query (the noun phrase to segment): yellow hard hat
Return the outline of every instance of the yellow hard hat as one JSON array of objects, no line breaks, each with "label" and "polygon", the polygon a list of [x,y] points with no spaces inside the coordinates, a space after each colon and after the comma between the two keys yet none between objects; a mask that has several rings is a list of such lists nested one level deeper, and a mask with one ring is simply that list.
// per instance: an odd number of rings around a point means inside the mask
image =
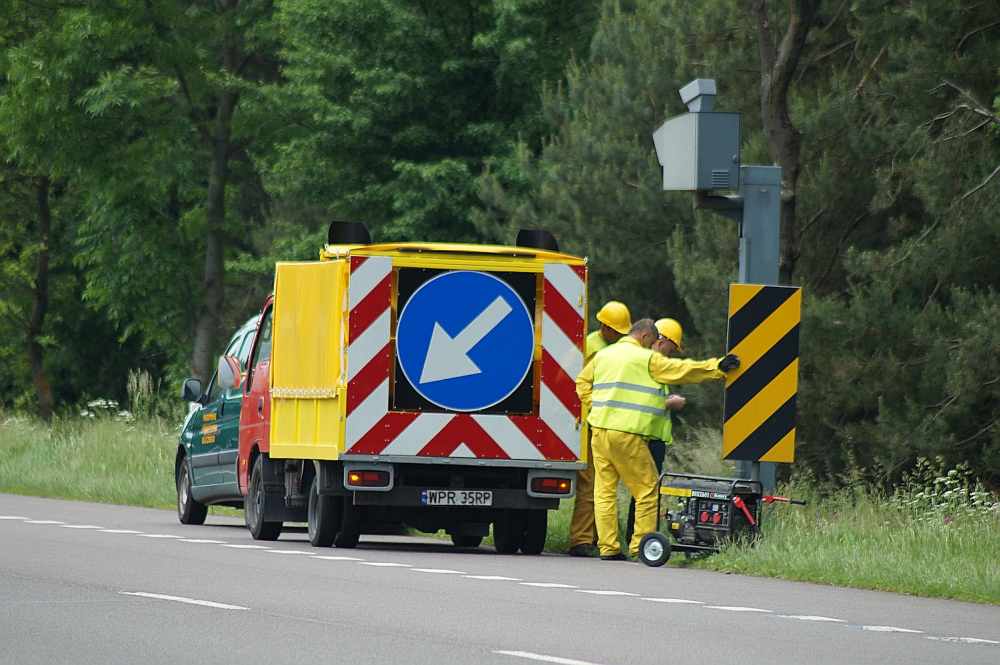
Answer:
[{"label": "yellow hard hat", "polygon": [[666,338],[672,342],[677,346],[678,350],[682,351],[681,342],[683,333],[681,325],[675,320],[670,318],[663,318],[655,321],[655,326],[660,335]]},{"label": "yellow hard hat", "polygon": [[616,301],[610,301],[603,306],[596,316],[597,320],[613,329],[622,335],[626,335],[631,327],[631,323],[629,310],[623,303]]}]

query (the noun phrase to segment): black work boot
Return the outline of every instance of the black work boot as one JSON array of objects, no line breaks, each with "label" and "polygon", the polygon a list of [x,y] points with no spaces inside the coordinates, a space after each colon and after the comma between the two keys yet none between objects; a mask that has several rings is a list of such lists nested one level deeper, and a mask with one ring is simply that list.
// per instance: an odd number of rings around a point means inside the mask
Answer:
[{"label": "black work boot", "polygon": [[575,557],[596,557],[600,555],[600,551],[598,547],[592,544],[584,543],[586,544],[576,545],[571,547],[568,552],[569,555]]}]

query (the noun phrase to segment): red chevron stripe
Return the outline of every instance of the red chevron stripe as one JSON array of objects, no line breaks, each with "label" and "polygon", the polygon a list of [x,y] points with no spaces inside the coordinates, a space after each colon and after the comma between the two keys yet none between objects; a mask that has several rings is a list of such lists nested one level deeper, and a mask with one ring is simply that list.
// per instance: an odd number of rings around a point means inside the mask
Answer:
[{"label": "red chevron stripe", "polygon": [[381,454],[389,444],[403,432],[412,422],[418,418],[419,414],[398,412],[400,413],[388,413],[371,429],[363,435],[361,439],[345,452],[349,454],[370,454],[374,455]]},{"label": "red chevron stripe", "polygon": [[350,271],[352,274],[370,257],[364,256],[352,256],[351,259]]},{"label": "red chevron stripe", "polygon": [[576,460],[577,456],[571,451],[541,418],[526,416],[509,416],[509,420],[523,433],[547,460]]},{"label": "red chevron stripe", "polygon": [[381,314],[391,306],[391,275],[386,275],[380,283],[350,312],[349,323],[349,344],[354,342]]},{"label": "red chevron stripe", "polygon": [[372,360],[348,383],[346,412],[348,416],[374,391],[389,377],[389,359],[390,349],[388,344],[372,358]]},{"label": "red chevron stripe", "polygon": [[466,414],[456,416],[418,452],[418,456],[445,457],[450,456],[463,442],[478,458],[499,459],[509,459],[509,455],[502,449],[472,417]]},{"label": "red chevron stripe", "polygon": [[577,347],[582,350],[584,342],[583,327],[583,320],[574,307],[568,303],[562,295],[549,281],[545,279],[544,288],[544,310],[552,320]]},{"label": "red chevron stripe", "polygon": [[581,404],[576,393],[575,380],[569,376],[550,354],[547,350],[542,348],[542,381],[553,393],[570,413],[576,417],[580,417],[581,411]]}]

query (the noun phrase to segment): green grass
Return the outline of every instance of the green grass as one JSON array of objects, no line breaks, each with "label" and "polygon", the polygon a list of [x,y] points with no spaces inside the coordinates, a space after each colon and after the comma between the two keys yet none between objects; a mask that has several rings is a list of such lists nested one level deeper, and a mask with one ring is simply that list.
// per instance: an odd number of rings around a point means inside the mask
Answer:
[{"label": "green grass", "polygon": [[670,563],[725,571],[919,595],[1000,604],[1000,569],[996,558],[1000,548],[1000,517],[996,510],[964,510],[959,506],[924,509],[907,506],[900,496],[889,499],[874,496],[864,491],[844,491],[825,499],[814,491],[801,485],[783,490],[809,501],[808,506],[775,505],[762,521],[764,537],[755,543],[735,545],[714,556],[689,562],[675,552]]},{"label": "green grass", "polygon": [[97,502],[172,509],[176,502],[173,469],[179,427],[158,418],[146,418],[129,423],[107,416],[93,418],[56,418],[50,427],[28,418],[7,418],[0,426],[0,492]]}]

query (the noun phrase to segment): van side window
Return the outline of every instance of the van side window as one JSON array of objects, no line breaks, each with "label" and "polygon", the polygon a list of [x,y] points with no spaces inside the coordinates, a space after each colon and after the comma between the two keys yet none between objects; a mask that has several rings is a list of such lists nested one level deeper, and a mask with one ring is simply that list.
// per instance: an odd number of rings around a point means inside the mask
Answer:
[{"label": "van side window", "polygon": [[265,312],[261,325],[261,330],[258,342],[254,349],[252,359],[248,369],[246,392],[249,393],[252,387],[253,373],[259,362],[269,359],[271,351],[272,339],[272,330],[273,306]]}]

